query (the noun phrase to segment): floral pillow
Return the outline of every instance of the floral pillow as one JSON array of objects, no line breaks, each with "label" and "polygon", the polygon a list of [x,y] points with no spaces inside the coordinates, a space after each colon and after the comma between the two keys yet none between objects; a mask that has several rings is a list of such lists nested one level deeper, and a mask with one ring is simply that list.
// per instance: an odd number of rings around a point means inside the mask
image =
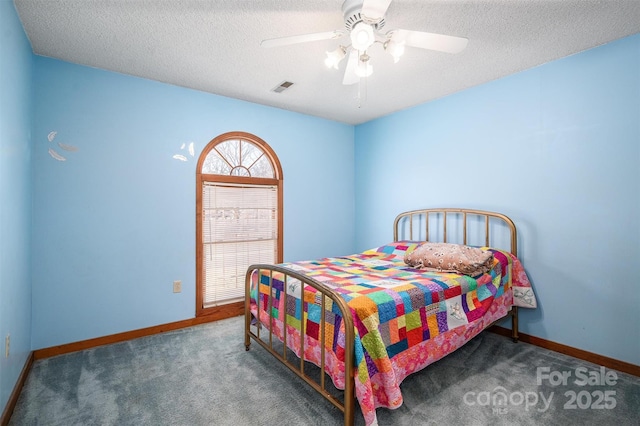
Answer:
[{"label": "floral pillow", "polygon": [[473,247],[458,244],[446,243],[437,243],[425,242],[414,250],[406,253],[404,257],[405,264],[418,269],[440,272],[452,272],[472,276],[476,276],[487,272],[493,267],[494,259],[492,252]]}]

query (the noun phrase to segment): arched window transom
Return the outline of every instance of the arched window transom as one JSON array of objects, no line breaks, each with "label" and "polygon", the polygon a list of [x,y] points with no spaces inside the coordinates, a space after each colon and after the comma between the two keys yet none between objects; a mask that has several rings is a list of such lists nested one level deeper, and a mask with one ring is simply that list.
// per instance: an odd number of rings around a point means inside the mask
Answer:
[{"label": "arched window transom", "polygon": [[202,173],[234,176],[275,178],[275,172],[272,164],[270,160],[263,150],[247,140],[241,139],[232,139],[219,143],[213,147],[204,160],[202,168]]}]

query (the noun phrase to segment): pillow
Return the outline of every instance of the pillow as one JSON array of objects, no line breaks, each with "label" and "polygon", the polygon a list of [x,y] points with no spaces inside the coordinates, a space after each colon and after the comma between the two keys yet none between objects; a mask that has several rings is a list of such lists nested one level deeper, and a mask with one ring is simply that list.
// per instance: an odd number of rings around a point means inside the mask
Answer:
[{"label": "pillow", "polygon": [[492,268],[494,261],[493,253],[490,251],[485,251],[481,249],[458,244],[446,243],[437,243],[425,242],[414,250],[405,254],[404,259],[405,263],[410,266],[419,269],[440,272],[452,272],[472,276],[476,276],[488,272]]}]

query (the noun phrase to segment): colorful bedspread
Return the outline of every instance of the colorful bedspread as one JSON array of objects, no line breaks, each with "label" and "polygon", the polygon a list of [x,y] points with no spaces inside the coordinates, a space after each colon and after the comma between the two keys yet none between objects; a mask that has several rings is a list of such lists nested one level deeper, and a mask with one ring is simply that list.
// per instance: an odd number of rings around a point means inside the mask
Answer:
[{"label": "colorful bedspread", "polygon": [[[367,425],[377,424],[375,410],[379,407],[397,408],[403,403],[399,386],[404,378],[456,350],[496,320],[502,318],[513,305],[533,308],[537,304],[529,281],[520,261],[509,253],[492,249],[495,263],[489,272],[475,277],[450,273],[425,272],[404,264],[404,254],[416,249],[421,242],[394,242],[356,255],[317,260],[288,263],[282,265],[314,278],[342,295],[351,309],[356,331],[355,345],[356,395]],[[288,278],[286,288],[281,275],[274,274],[271,292],[272,299],[269,303],[269,275],[260,276],[260,285],[252,288],[251,310],[257,316],[259,306],[261,322],[268,324],[267,308],[271,306],[274,333],[282,340],[286,322],[287,344],[300,358],[300,331],[303,326],[305,342],[305,359],[320,365],[320,348],[321,296],[312,288],[307,286],[302,296],[300,281]],[[327,298],[325,317],[326,370],[338,388],[344,388],[344,326],[336,306]],[[281,297],[284,291],[291,297]]]}]

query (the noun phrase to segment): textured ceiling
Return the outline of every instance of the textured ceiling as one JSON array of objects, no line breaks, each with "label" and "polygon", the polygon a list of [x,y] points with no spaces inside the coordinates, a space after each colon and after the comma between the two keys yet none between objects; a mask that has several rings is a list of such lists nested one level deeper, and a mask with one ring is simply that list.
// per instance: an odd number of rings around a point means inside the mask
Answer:
[{"label": "textured ceiling", "polygon": [[[344,29],[340,0],[15,0],[15,5],[35,54],[168,83],[353,124],[358,124],[630,35],[640,32],[640,0],[394,0],[387,11],[385,31],[398,28],[466,37],[469,41],[467,48],[456,55],[408,47],[398,64],[377,45],[369,50],[374,73],[359,85],[346,86],[342,84],[345,60],[338,71],[324,66],[325,51],[335,49],[342,40],[327,40],[267,49],[260,47],[262,39]],[[293,82],[293,86],[281,94],[270,91],[285,80]]]}]

